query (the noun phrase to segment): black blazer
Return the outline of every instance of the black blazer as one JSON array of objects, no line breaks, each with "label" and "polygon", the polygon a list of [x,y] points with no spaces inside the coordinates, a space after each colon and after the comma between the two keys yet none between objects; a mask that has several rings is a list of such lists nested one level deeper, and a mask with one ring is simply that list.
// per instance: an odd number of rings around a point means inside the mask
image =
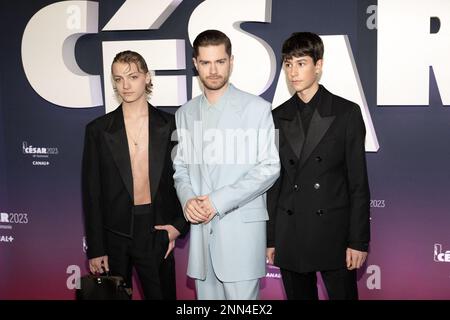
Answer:
[{"label": "black blazer", "polygon": [[[122,105],[115,110],[90,122],[86,127],[83,160],[82,179],[86,237],[88,246],[87,254],[89,258],[99,257],[106,254],[104,243],[104,234],[106,230],[128,237],[132,235],[133,218],[132,209],[134,201],[132,175],[128,144],[123,116]],[[149,104],[149,170],[152,205],[155,219],[154,224],[171,224],[184,235],[189,227],[183,215],[174,186],[171,153],[175,143],[171,141],[171,135],[175,127],[174,116],[157,109]]]},{"label": "black blazer", "polygon": [[346,267],[346,247],[367,252],[370,236],[369,218],[370,212],[370,199],[365,154],[365,126],[358,105],[332,94],[320,85],[320,100],[311,120],[306,138],[303,131],[294,96],[273,111],[275,127],[279,130],[279,150],[282,167],[280,177],[268,193],[268,207],[270,219],[267,225],[268,237],[268,247],[275,247],[275,264],[284,269],[299,272],[329,270]]}]

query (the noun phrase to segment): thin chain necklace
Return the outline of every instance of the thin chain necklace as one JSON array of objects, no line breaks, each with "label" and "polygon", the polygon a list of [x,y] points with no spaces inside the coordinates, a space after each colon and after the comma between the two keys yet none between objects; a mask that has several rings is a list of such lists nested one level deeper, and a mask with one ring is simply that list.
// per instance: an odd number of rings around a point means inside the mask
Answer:
[{"label": "thin chain necklace", "polygon": [[146,121],[145,116],[142,121],[138,132],[135,138],[132,137],[131,132],[129,134],[130,137],[133,142],[134,146],[137,148],[139,144],[138,141],[140,137],[142,130],[143,126],[144,128],[145,119]]}]

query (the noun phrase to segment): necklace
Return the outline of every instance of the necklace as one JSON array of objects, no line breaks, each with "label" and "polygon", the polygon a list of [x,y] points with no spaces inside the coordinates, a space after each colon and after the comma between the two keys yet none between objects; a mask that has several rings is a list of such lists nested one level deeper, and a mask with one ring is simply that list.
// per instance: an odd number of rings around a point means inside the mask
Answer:
[{"label": "necklace", "polygon": [[134,146],[137,148],[139,144],[138,141],[142,131],[142,129],[144,126],[145,120],[145,116],[142,121],[139,129],[137,134],[135,138],[134,139],[131,135],[131,131],[130,133],[130,137],[133,142]]}]

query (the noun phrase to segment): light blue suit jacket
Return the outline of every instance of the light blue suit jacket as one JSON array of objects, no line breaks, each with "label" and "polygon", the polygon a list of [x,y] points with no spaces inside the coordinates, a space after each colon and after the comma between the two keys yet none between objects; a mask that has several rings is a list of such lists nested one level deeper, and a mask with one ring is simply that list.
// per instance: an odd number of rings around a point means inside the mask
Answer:
[{"label": "light blue suit jacket", "polygon": [[[266,205],[266,192],[278,178],[280,169],[279,155],[275,143],[275,133],[270,104],[262,98],[239,90],[230,84],[226,105],[217,125],[218,138],[214,140],[214,146],[221,146],[223,141],[223,158],[215,163],[201,163],[202,156],[205,152],[202,144],[200,100],[205,98],[201,96],[194,98],[178,109],[175,115],[179,142],[174,159],[174,181],[178,196],[183,208],[188,200],[200,195],[208,195],[219,213],[210,223],[211,227],[204,224],[192,224],[190,231],[189,258],[187,274],[193,278],[205,280],[209,247],[215,273],[220,280],[226,282],[242,281],[259,278],[265,276],[266,223],[268,216]],[[236,135],[236,139],[227,139],[231,135]],[[214,180],[209,174],[214,169]],[[240,140],[233,145],[232,141]]]}]

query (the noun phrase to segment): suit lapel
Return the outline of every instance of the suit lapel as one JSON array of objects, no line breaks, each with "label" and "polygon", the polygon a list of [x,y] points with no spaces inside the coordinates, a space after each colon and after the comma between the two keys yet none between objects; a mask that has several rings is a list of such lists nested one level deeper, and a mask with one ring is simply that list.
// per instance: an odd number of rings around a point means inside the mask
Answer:
[{"label": "suit lapel", "polygon": [[126,188],[130,195],[131,199],[134,199],[133,192],[133,186],[131,166],[130,156],[123,115],[122,106],[120,106],[114,111],[114,113],[110,127],[104,132],[105,139],[108,147],[117,166],[122,179]]},{"label": "suit lapel", "polygon": [[323,89],[321,100],[318,104],[317,108],[314,112],[311,120],[303,149],[300,158],[300,168],[304,165],[311,154],[316,147],[319,143],[329,128],[334,120],[336,116],[332,114],[332,95],[327,90]]},{"label": "suit lapel", "polygon": [[295,101],[295,96],[293,96],[287,103],[285,110],[278,115],[280,134],[284,135],[285,139],[280,139],[280,158],[285,167],[289,177],[294,181],[298,162],[304,144],[305,138],[301,120],[300,120]]},{"label": "suit lapel", "polygon": [[[244,107],[240,99],[240,94],[238,90],[229,82],[229,87],[227,93],[226,91],[226,96],[223,96],[219,99],[226,99],[221,102],[225,104],[218,120],[216,128],[225,139],[226,135],[226,131],[231,129],[242,128],[242,116]],[[217,166],[220,166],[220,164],[205,164],[204,167],[206,168],[207,176],[210,182],[210,186],[214,186],[209,173],[211,169]],[[231,145],[229,147],[224,139],[221,148],[226,148],[222,151],[226,153],[229,152],[235,155],[235,150],[227,150]]]},{"label": "suit lapel", "polygon": [[227,99],[224,108],[217,124],[217,128],[223,130],[237,128],[241,128],[241,124],[243,109],[242,103],[240,101],[239,96],[239,92],[230,82],[229,87],[229,92],[227,93],[228,97],[224,97]]},{"label": "suit lapel", "polygon": [[151,195],[152,201],[156,198],[157,193],[161,176],[165,161],[167,144],[169,139],[170,129],[170,123],[163,118],[156,109],[149,104],[149,174]]},{"label": "suit lapel", "polygon": [[[187,115],[191,119],[187,119],[187,125],[192,124],[192,127],[187,128],[190,134],[190,139],[192,142],[195,155],[199,155],[198,159],[201,160],[199,167],[203,180],[209,189],[213,190],[211,181],[207,167],[203,160],[203,129],[201,113],[201,104],[203,97],[199,97],[198,103],[195,107],[190,109]],[[197,158],[194,158],[193,161]]]},{"label": "suit lapel", "polygon": [[295,102],[291,99],[285,114],[281,117],[280,126],[284,133],[289,144],[297,159],[299,158],[302,150],[305,139],[302,123],[299,116]]}]

